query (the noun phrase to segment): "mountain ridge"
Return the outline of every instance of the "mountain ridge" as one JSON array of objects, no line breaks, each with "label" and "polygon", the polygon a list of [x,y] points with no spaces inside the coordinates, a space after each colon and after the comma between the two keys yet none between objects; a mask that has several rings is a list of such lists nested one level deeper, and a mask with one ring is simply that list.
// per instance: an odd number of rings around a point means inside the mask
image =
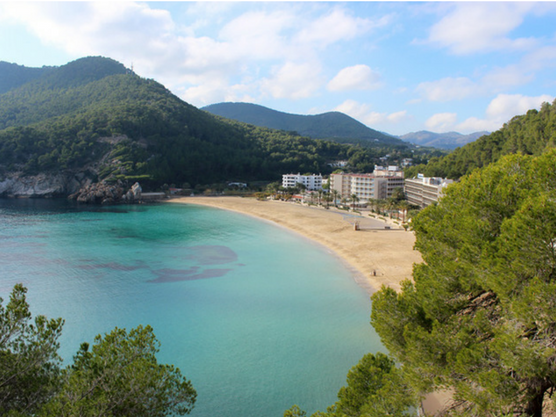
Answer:
[{"label": "mountain ridge", "polygon": [[39,77],[53,69],[53,67],[47,67],[37,68],[27,67],[13,63],[11,63],[4,61],[0,61],[0,73],[2,76],[0,79],[0,94],[2,94],[20,86]]},{"label": "mountain ridge", "polygon": [[[232,181],[278,181],[284,172],[332,172],[330,161],[349,160],[353,169],[370,172],[383,154],[383,150],[366,149],[300,136],[296,133],[263,128],[218,117],[184,102],[155,80],[141,78],[116,61],[102,57],[86,57],[46,71],[23,83],[15,82],[0,97],[0,195],[11,194],[25,179],[36,178],[28,183],[43,182],[44,175],[59,176],[52,184],[71,184],[71,188],[99,181],[139,181],[148,189],[158,189],[165,184],[188,187]],[[24,195],[65,194],[76,191],[56,186],[52,188],[33,186],[35,191],[24,191]],[[396,151],[396,157],[403,158],[412,155],[405,147]],[[9,66],[10,70],[25,72],[26,68]]]},{"label": "mountain ridge", "polygon": [[519,153],[538,156],[551,149],[556,148],[556,99],[552,104],[547,102],[542,104],[540,110],[532,109],[521,115],[515,116],[500,129],[488,135],[482,136],[475,141],[456,149],[444,157],[432,157],[427,164],[419,164],[406,169],[406,177],[412,177],[420,173],[430,177],[441,177],[456,179],[471,173],[476,169],[482,168],[499,160],[502,156]]},{"label": "mountain ridge", "polygon": [[458,132],[451,131],[449,132],[437,133],[424,130],[408,133],[397,137],[405,141],[421,146],[433,147],[441,149],[452,150],[472,142],[483,136],[491,133],[486,131],[475,132],[468,134],[462,134]]},{"label": "mountain ridge", "polygon": [[394,136],[371,129],[355,119],[341,112],[333,111],[315,115],[302,115],[278,111],[257,104],[237,102],[222,102],[203,107],[201,109],[219,116],[258,126],[287,131],[294,131],[303,136],[307,136],[317,139],[333,140],[348,143],[351,139],[352,143],[366,144],[370,146],[381,145],[409,145],[408,143]]}]

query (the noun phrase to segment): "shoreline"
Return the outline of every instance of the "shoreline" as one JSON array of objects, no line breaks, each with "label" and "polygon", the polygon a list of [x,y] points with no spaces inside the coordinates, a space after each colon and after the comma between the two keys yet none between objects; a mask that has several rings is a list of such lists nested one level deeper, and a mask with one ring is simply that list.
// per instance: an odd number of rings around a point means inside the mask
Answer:
[{"label": "shoreline", "polygon": [[[422,262],[420,253],[413,249],[415,238],[413,232],[408,232],[394,224],[366,216],[361,216],[332,208],[328,209],[304,206],[294,203],[275,201],[260,201],[253,198],[229,197],[179,197],[166,201],[175,204],[189,204],[202,205],[237,212],[271,222],[297,233],[331,250],[354,274],[356,282],[370,294],[380,289],[383,284],[399,292],[401,280],[411,279],[413,264]],[[355,231],[353,224],[356,220],[360,224],[360,230]],[[390,230],[384,227],[391,226]]]},{"label": "shoreline", "polygon": [[[357,284],[370,295],[385,285],[399,292],[401,288],[401,281],[412,278],[413,264],[423,262],[420,253],[414,249],[415,237],[413,232],[407,232],[403,228],[395,229],[396,225],[391,222],[356,215],[332,208],[328,210],[321,208],[304,206],[294,203],[275,201],[259,201],[253,198],[229,197],[180,197],[166,200],[171,203],[201,205],[232,211],[270,222],[277,226],[286,228],[330,250],[352,273]],[[421,404],[427,416],[444,408],[451,398],[450,394],[446,392],[428,393]],[[360,221],[361,230],[355,231],[353,225],[354,220]],[[388,225],[392,229],[384,229]]]}]

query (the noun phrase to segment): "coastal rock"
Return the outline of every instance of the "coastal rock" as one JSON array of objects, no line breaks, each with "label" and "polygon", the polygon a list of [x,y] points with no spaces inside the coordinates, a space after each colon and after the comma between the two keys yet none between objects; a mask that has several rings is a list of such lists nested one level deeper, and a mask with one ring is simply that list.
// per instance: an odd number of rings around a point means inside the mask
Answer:
[{"label": "coastal rock", "polygon": [[142,188],[137,181],[130,189],[122,180],[115,183],[99,182],[93,182],[94,172],[82,171],[75,173],[42,173],[35,175],[26,175],[21,172],[13,172],[0,177],[0,197],[27,198],[67,197],[81,203],[98,204],[136,203],[142,201]]},{"label": "coastal rock", "polygon": [[101,182],[89,184],[81,189],[77,192],[70,195],[68,198],[81,203],[92,204],[106,204],[129,203],[136,203],[141,201],[142,190],[140,185],[136,182],[128,191],[123,182],[119,181],[115,183],[108,183],[105,181],[101,181]]},{"label": "coastal rock", "polygon": [[0,178],[0,196],[7,197],[27,197],[31,198],[42,197],[52,197],[65,196],[75,192],[84,186],[90,184],[91,180],[83,173],[76,174],[66,173],[62,174],[60,173],[54,174],[42,173],[35,175],[26,175],[20,172],[14,172]]}]

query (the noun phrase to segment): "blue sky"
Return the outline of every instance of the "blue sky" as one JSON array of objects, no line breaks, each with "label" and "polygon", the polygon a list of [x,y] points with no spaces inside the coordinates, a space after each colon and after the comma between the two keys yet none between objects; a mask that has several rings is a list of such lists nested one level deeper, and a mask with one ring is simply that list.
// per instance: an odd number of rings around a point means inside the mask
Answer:
[{"label": "blue sky", "polygon": [[254,2],[106,2],[0,2],[0,60],[27,66],[60,65],[81,57],[102,55],[117,60],[141,76],[159,81],[182,99],[198,107],[225,101],[251,102],[289,113],[314,114],[336,110],[344,112],[372,128],[398,135],[418,130],[471,132],[497,130],[512,117],[554,100],[556,93],[556,2]]}]

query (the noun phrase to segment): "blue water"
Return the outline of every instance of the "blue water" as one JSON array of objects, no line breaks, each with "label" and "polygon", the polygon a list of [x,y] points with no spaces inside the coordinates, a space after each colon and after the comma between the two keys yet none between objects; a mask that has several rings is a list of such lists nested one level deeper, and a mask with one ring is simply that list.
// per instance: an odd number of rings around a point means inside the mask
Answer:
[{"label": "blue water", "polygon": [[61,355],[69,362],[80,344],[117,327],[130,329],[140,324],[150,324],[161,344],[159,362],[176,364],[199,393],[193,417],[281,417],[286,409],[296,404],[310,413],[333,404],[348,371],[366,353],[382,350],[377,336],[369,323],[370,304],[369,295],[355,283],[351,272],[327,250],[281,228],[240,214],[199,206],[173,204],[77,208],[62,201],[36,200],[0,200],[0,296],[6,300],[14,284],[21,281],[28,289],[28,299],[34,313],[65,318]]}]

